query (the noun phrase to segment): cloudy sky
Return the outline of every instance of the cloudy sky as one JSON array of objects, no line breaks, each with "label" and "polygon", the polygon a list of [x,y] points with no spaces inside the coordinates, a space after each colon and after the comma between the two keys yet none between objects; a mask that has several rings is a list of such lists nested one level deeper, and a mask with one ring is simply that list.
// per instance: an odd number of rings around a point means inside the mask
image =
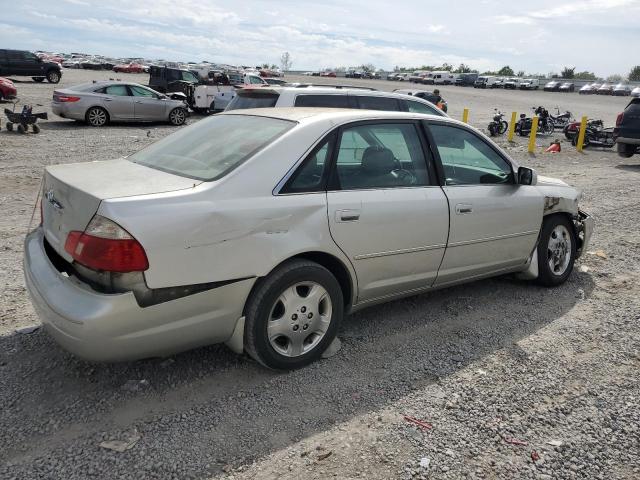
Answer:
[{"label": "cloudy sky", "polygon": [[[604,76],[616,73],[626,75],[633,65],[640,63],[640,0],[538,0],[534,1],[472,0],[323,0],[244,0],[240,1],[192,0],[20,0],[11,4],[11,14],[0,17],[0,45],[9,48],[102,54],[107,56],[196,61],[206,60],[223,63],[240,64],[278,63],[283,51],[290,51],[294,69],[306,70],[371,63],[380,68],[463,62],[479,70],[495,69],[505,65],[531,73],[548,73],[569,65]],[[10,0],[0,0],[7,6]]]}]

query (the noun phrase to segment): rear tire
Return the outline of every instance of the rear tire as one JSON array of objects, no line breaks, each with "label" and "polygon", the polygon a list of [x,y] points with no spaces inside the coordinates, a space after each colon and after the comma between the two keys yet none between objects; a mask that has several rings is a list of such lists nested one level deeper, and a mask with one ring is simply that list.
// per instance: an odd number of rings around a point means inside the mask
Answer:
[{"label": "rear tire", "polygon": [[61,76],[60,72],[56,70],[49,70],[46,75],[47,80],[49,83],[53,83],[55,84],[59,83]]},{"label": "rear tire", "polygon": [[13,132],[13,123],[11,122],[7,122],[5,126],[6,126],[7,131],[11,132],[12,130]]},{"label": "rear tire", "polygon": [[574,265],[576,253],[576,240],[573,226],[567,216],[560,214],[555,214],[544,218],[539,243],[537,249],[539,274],[536,281],[541,285],[549,287],[557,286],[565,282],[571,273]]},{"label": "rear tire", "polygon": [[25,134],[26,132],[25,126],[21,125],[23,124],[18,124],[17,127],[17,132],[21,134]]},{"label": "rear tire", "polygon": [[278,267],[265,278],[259,281],[250,296],[245,307],[245,326],[244,347],[250,356],[265,367],[286,370],[299,368],[307,365],[318,359],[335,338],[343,316],[344,306],[342,291],[338,282],[331,272],[319,264],[305,260],[291,260]]},{"label": "rear tire", "polygon": [[36,124],[33,124],[32,126],[32,130],[34,134],[39,134],[41,130],[40,131],[40,127]]},{"label": "rear tire", "polygon": [[637,145],[632,145],[621,143],[617,143],[617,151],[619,156],[625,158],[629,158],[633,156],[640,147]]},{"label": "rear tire", "polygon": [[100,107],[92,107],[86,112],[85,119],[87,124],[93,127],[101,127],[107,125],[109,121],[109,116],[106,110]]}]

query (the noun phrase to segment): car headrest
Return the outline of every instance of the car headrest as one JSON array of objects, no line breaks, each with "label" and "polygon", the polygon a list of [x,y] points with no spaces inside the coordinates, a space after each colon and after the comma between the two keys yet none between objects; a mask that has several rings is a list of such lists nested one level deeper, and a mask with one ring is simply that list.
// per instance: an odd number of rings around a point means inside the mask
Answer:
[{"label": "car headrest", "polygon": [[371,174],[389,174],[395,167],[395,159],[391,150],[383,147],[375,146],[371,146],[366,148],[363,154],[362,161],[362,170]]}]

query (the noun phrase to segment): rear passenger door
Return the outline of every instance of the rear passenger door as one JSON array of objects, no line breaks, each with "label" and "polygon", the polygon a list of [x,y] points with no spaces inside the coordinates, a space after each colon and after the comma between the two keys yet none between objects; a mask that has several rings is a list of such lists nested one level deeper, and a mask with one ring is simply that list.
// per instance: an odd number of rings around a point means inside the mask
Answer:
[{"label": "rear passenger door", "polygon": [[329,188],[327,193],[328,217],[332,238],[352,262],[358,277],[358,302],[365,302],[405,292],[427,288],[433,284],[443,255],[448,233],[449,215],[446,197],[436,182],[430,159],[425,155],[424,144],[419,124],[412,122],[377,122],[353,123],[340,129]]},{"label": "rear passenger door", "polygon": [[134,112],[133,99],[126,85],[110,85],[100,90],[99,93],[103,93],[102,101],[104,106],[107,110],[111,120],[132,120],[134,117]]}]

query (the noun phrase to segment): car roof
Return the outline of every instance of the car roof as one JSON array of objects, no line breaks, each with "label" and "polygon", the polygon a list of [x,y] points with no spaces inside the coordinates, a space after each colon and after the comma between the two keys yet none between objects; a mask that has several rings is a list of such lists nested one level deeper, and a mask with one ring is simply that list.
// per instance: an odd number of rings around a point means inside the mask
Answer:
[{"label": "car roof", "polygon": [[345,122],[363,120],[394,120],[409,119],[424,120],[428,119],[439,120],[461,125],[468,126],[463,123],[445,116],[407,112],[388,111],[374,110],[329,108],[308,107],[276,107],[272,108],[241,109],[224,112],[217,115],[238,115],[259,116],[279,119],[293,121],[300,123],[311,123],[317,121],[324,121],[329,120],[340,123]]}]

